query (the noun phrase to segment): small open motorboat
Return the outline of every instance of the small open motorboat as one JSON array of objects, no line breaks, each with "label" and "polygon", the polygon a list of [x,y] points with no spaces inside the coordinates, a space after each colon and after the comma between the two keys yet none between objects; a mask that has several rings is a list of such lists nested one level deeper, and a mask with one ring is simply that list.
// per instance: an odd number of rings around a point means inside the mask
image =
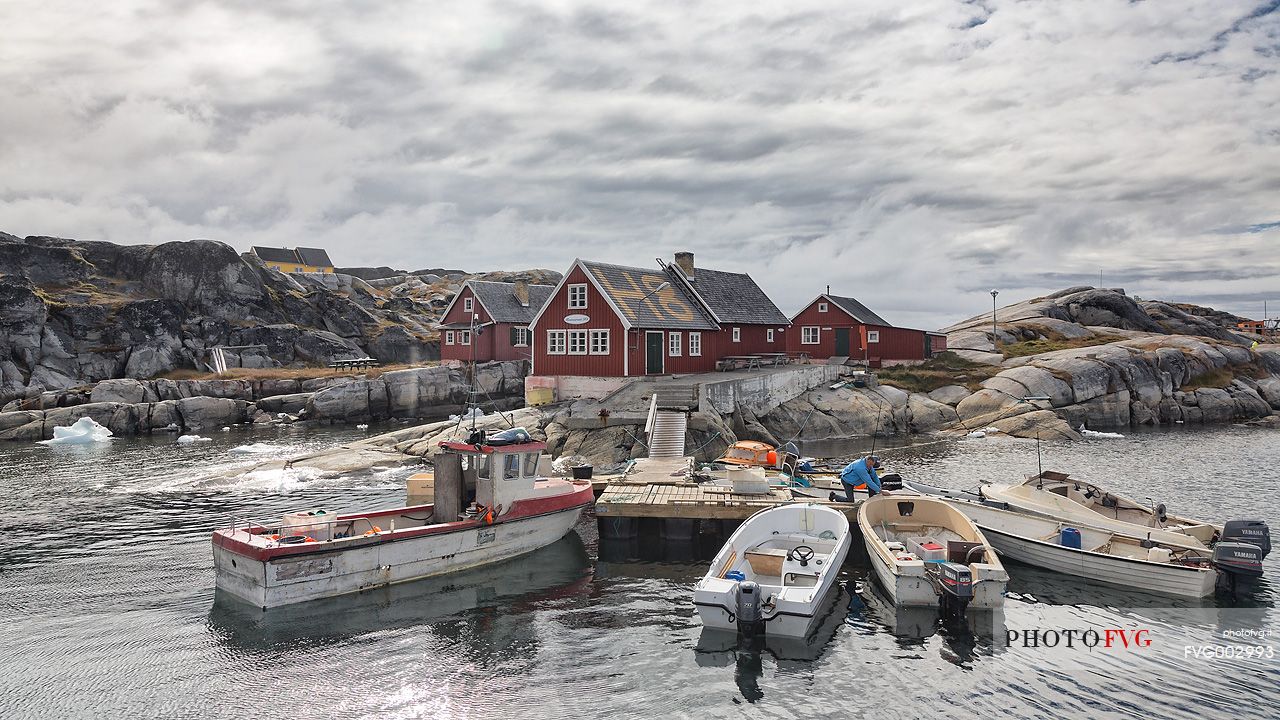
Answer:
[{"label": "small open motorboat", "polygon": [[1221,526],[1167,513],[1165,504],[1154,502],[1149,506],[1060,472],[1044,471],[1016,485],[983,484],[978,493],[983,498],[1004,503],[1010,510],[1103,528],[1138,537],[1148,537],[1170,545],[1199,549],[1210,548],[1219,542],[1241,542],[1255,545],[1260,548],[1264,557],[1270,550],[1269,528],[1264,521],[1251,519],[1234,519]]},{"label": "small open motorboat", "polygon": [[[574,528],[582,509],[594,501],[591,482],[536,477],[538,458],[546,444],[529,440],[503,445],[487,444],[482,434],[468,442],[444,442],[434,470],[434,503],[356,514],[316,511],[288,514],[281,523],[238,522],[212,533],[217,589],[263,609],[366,590],[510,559],[553,543]],[[475,501],[464,514],[466,487],[474,481]]]},{"label": "small open motorboat", "polygon": [[969,518],[942,500],[914,495],[880,496],[868,500],[859,508],[858,521],[875,575],[892,600],[898,605],[931,606],[945,605],[948,610],[961,611],[971,605],[976,608],[1002,608],[1008,574],[984,536]]},{"label": "small open motorboat", "polygon": [[1218,542],[1212,550],[1168,544],[1142,536],[1129,536],[1113,530],[1002,509],[994,501],[978,502],[956,499],[951,504],[975,522],[998,551],[1007,557],[1046,569],[1110,584],[1157,593],[1196,598],[1212,594],[1217,586],[1238,590],[1246,589],[1262,574],[1260,549],[1251,544]]},{"label": "small open motorboat", "polygon": [[841,512],[821,505],[795,503],[768,508],[751,516],[735,531],[713,560],[708,572],[695,586],[693,600],[705,627],[754,634],[800,637],[807,636],[824,608],[827,595],[834,589],[850,543],[848,520]]}]

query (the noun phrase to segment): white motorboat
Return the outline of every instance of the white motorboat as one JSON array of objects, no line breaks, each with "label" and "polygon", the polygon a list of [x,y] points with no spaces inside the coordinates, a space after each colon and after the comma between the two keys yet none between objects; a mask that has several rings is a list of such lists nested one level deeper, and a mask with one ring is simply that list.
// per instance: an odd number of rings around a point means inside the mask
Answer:
[{"label": "white motorboat", "polygon": [[[1212,550],[1164,543],[1141,536],[1126,535],[1113,530],[1002,509],[998,501],[979,499],[976,495],[949,491],[950,503],[974,521],[997,551],[1006,557],[1050,570],[1115,585],[1157,593],[1197,598],[1212,594],[1219,581],[1242,588],[1261,575],[1261,554],[1256,546],[1243,543],[1218,543]],[[937,489],[916,483],[908,483],[913,490],[923,492]]]},{"label": "white motorboat", "polygon": [[[237,522],[212,534],[217,589],[262,609],[361,591],[511,559],[555,542],[573,529],[582,510],[594,500],[590,481],[536,477],[538,457],[546,444],[529,440],[524,434],[524,441],[505,445],[487,444],[482,435],[469,442],[444,442],[435,468],[435,503],[353,514],[318,511],[288,514],[280,523]],[[475,502],[465,514],[462,509],[466,485],[475,480]]]},{"label": "white motorboat", "polygon": [[946,606],[951,609],[1002,607],[1008,576],[991,546],[969,518],[942,500],[914,495],[881,495],[868,500],[859,508],[858,522],[876,578],[895,604],[909,606]]},{"label": "white motorboat", "polygon": [[1170,545],[1198,549],[1212,548],[1218,542],[1244,542],[1260,546],[1264,558],[1270,549],[1269,529],[1263,521],[1248,519],[1229,520],[1225,525],[1217,525],[1168,513],[1164,503],[1153,502],[1147,505],[1060,472],[1044,471],[1016,485],[983,484],[978,494],[983,498],[1004,503],[1010,510],[1103,528],[1133,536],[1144,537]]},{"label": "white motorboat", "polygon": [[833,592],[850,544],[849,522],[841,512],[819,504],[797,503],[768,508],[752,515],[734,532],[713,560],[708,572],[695,586],[693,600],[705,627],[754,634],[761,632],[774,636],[806,637],[812,629],[829,593]]}]

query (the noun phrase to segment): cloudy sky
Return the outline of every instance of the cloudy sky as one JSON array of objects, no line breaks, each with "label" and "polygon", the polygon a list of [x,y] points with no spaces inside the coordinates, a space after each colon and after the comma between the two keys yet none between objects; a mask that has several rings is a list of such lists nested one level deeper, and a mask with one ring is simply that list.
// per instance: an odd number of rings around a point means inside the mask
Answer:
[{"label": "cloudy sky", "polygon": [[1280,1],[1029,2],[933,0],[869,2],[633,2],[629,3],[188,1],[79,3],[7,0],[0,13],[0,230],[139,244],[207,236],[246,250],[251,244],[326,246],[339,265],[563,270],[574,257],[644,265],[687,248],[706,266],[751,272],[789,314],[829,283],[900,324],[934,328],[990,307],[989,288],[1000,287],[1002,304],[1073,284],[1120,285],[1135,295],[1204,302],[1255,316],[1266,298],[1280,308]]}]

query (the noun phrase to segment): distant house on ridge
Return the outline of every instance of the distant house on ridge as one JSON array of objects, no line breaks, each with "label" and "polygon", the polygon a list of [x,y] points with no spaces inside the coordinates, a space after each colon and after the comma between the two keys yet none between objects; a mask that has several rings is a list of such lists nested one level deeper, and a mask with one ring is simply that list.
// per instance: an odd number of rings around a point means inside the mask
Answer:
[{"label": "distant house on ridge", "polygon": [[268,267],[287,273],[334,273],[334,266],[325,249],[311,248],[277,248],[253,246],[252,253],[257,257]]}]

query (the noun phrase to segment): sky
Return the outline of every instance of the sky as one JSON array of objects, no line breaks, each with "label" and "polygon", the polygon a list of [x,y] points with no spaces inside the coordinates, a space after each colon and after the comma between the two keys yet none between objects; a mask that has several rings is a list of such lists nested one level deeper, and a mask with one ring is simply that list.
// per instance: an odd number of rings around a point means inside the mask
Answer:
[{"label": "sky", "polygon": [[244,251],[253,245],[325,247],[338,265],[483,270],[568,267],[575,257],[651,267],[680,250],[694,251],[698,265],[750,273],[789,315],[823,290],[856,297],[895,324],[934,329],[990,308],[993,287],[1002,305],[1082,283],[1125,288],[1131,295],[1202,303],[1260,318],[1263,299],[1280,309],[1280,0],[1015,2],[939,0],[828,2],[407,2],[194,1],[81,3],[7,0],[0,11],[0,231],[142,244],[211,237]]}]

